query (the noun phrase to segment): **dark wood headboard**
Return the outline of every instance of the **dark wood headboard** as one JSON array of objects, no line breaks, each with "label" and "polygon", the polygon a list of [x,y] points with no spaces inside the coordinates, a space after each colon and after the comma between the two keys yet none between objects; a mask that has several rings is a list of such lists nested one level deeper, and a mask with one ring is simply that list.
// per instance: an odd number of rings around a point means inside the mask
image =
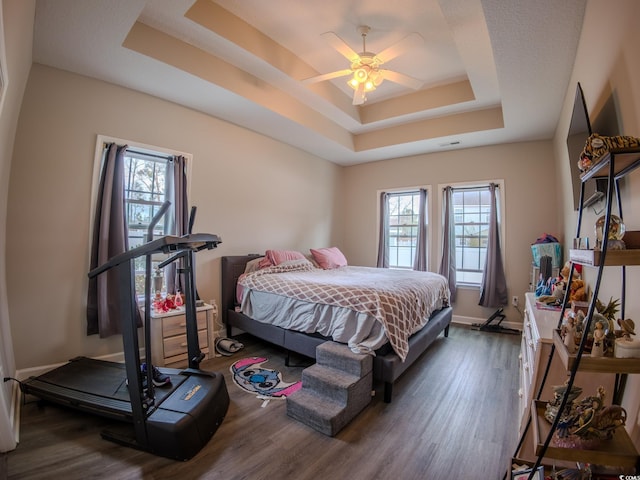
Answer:
[{"label": "dark wood headboard", "polygon": [[260,256],[258,255],[245,255],[243,256],[225,256],[221,257],[221,301],[222,319],[225,325],[227,324],[228,313],[229,309],[234,309],[236,304],[236,286],[239,276],[244,273],[247,262]]}]

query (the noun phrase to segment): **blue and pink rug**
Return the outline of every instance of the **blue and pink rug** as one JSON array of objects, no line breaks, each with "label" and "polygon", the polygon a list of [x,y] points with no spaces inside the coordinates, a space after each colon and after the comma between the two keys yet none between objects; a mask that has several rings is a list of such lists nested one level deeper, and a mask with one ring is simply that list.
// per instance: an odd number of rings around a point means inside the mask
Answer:
[{"label": "blue and pink rug", "polygon": [[276,370],[264,368],[263,366],[269,359],[262,357],[251,357],[239,360],[232,364],[230,369],[234,383],[242,389],[250,393],[255,394],[261,399],[276,398],[285,398],[301,388],[303,383],[300,381],[289,383],[283,381],[281,373]]}]

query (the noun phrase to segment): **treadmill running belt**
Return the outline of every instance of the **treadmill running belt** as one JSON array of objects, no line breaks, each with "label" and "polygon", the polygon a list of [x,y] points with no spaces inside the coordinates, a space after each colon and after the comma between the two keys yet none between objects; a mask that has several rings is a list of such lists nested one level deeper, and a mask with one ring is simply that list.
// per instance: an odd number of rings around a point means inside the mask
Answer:
[{"label": "treadmill running belt", "polygon": [[[98,360],[85,357],[77,357],[64,365],[25,382],[27,393],[47,393],[57,396],[64,390],[78,402],[89,405],[109,406],[111,411],[115,410],[126,415],[131,415],[130,399],[126,379],[126,372],[125,365],[121,363]],[[170,369],[162,369],[171,377],[171,386],[165,387],[158,387],[154,389],[156,406],[160,404],[166,396],[172,392],[185,380],[185,376],[179,374],[180,370]],[[73,392],[77,392],[74,396]]]}]

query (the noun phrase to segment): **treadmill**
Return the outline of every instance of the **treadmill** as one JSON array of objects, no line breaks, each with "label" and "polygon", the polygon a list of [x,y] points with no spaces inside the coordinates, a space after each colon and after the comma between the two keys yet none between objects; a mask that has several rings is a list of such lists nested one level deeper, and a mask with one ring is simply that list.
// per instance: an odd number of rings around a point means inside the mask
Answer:
[{"label": "treadmill", "polygon": [[[216,234],[188,234],[184,236],[165,236],[115,256],[102,265],[89,272],[90,279],[110,269],[115,269],[118,277],[120,302],[128,307],[123,309],[120,320],[122,332],[125,364],[83,357],[74,358],[64,365],[37,377],[31,377],[20,385],[23,393],[83,411],[132,424],[125,432],[103,431],[102,437],[120,444],[144,450],[157,455],[178,460],[189,460],[206,445],[224,419],[229,406],[229,398],[223,374],[199,370],[199,364],[204,357],[199,347],[196,314],[195,273],[194,254],[202,250],[215,248],[222,241]],[[161,372],[171,376],[171,387],[155,388],[152,381],[153,368],[147,368],[146,381],[143,383],[137,331],[137,306],[135,300],[134,259],[146,256],[147,281],[145,287],[146,306],[144,327],[146,345],[150,345],[150,276],[151,256],[157,253],[174,254],[161,264],[161,267],[180,259],[183,266],[177,271],[185,274],[184,290],[188,360],[189,364],[187,369],[162,368]],[[168,201],[154,217],[149,233],[168,207]],[[151,348],[145,348],[146,365],[151,365]],[[189,231],[193,223],[193,208]]]}]

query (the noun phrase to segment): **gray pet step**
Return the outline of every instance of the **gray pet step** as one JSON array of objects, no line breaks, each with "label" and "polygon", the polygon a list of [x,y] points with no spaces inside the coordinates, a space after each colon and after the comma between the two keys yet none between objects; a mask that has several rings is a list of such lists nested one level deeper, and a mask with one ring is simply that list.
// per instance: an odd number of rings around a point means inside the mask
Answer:
[{"label": "gray pet step", "polygon": [[361,380],[359,377],[331,368],[315,364],[302,371],[302,388],[328,398],[343,405],[347,403],[353,395],[354,388]]},{"label": "gray pet step", "polygon": [[287,398],[287,415],[303,423],[328,436],[333,436],[339,432],[353,417],[348,415],[347,409],[343,406],[313,392],[308,392],[303,389],[296,392]]},{"label": "gray pet step", "polygon": [[372,356],[367,354],[357,354],[351,351],[348,346],[334,342],[328,341],[316,347],[316,363],[340,370],[361,377],[365,376],[372,371],[373,361]]}]

